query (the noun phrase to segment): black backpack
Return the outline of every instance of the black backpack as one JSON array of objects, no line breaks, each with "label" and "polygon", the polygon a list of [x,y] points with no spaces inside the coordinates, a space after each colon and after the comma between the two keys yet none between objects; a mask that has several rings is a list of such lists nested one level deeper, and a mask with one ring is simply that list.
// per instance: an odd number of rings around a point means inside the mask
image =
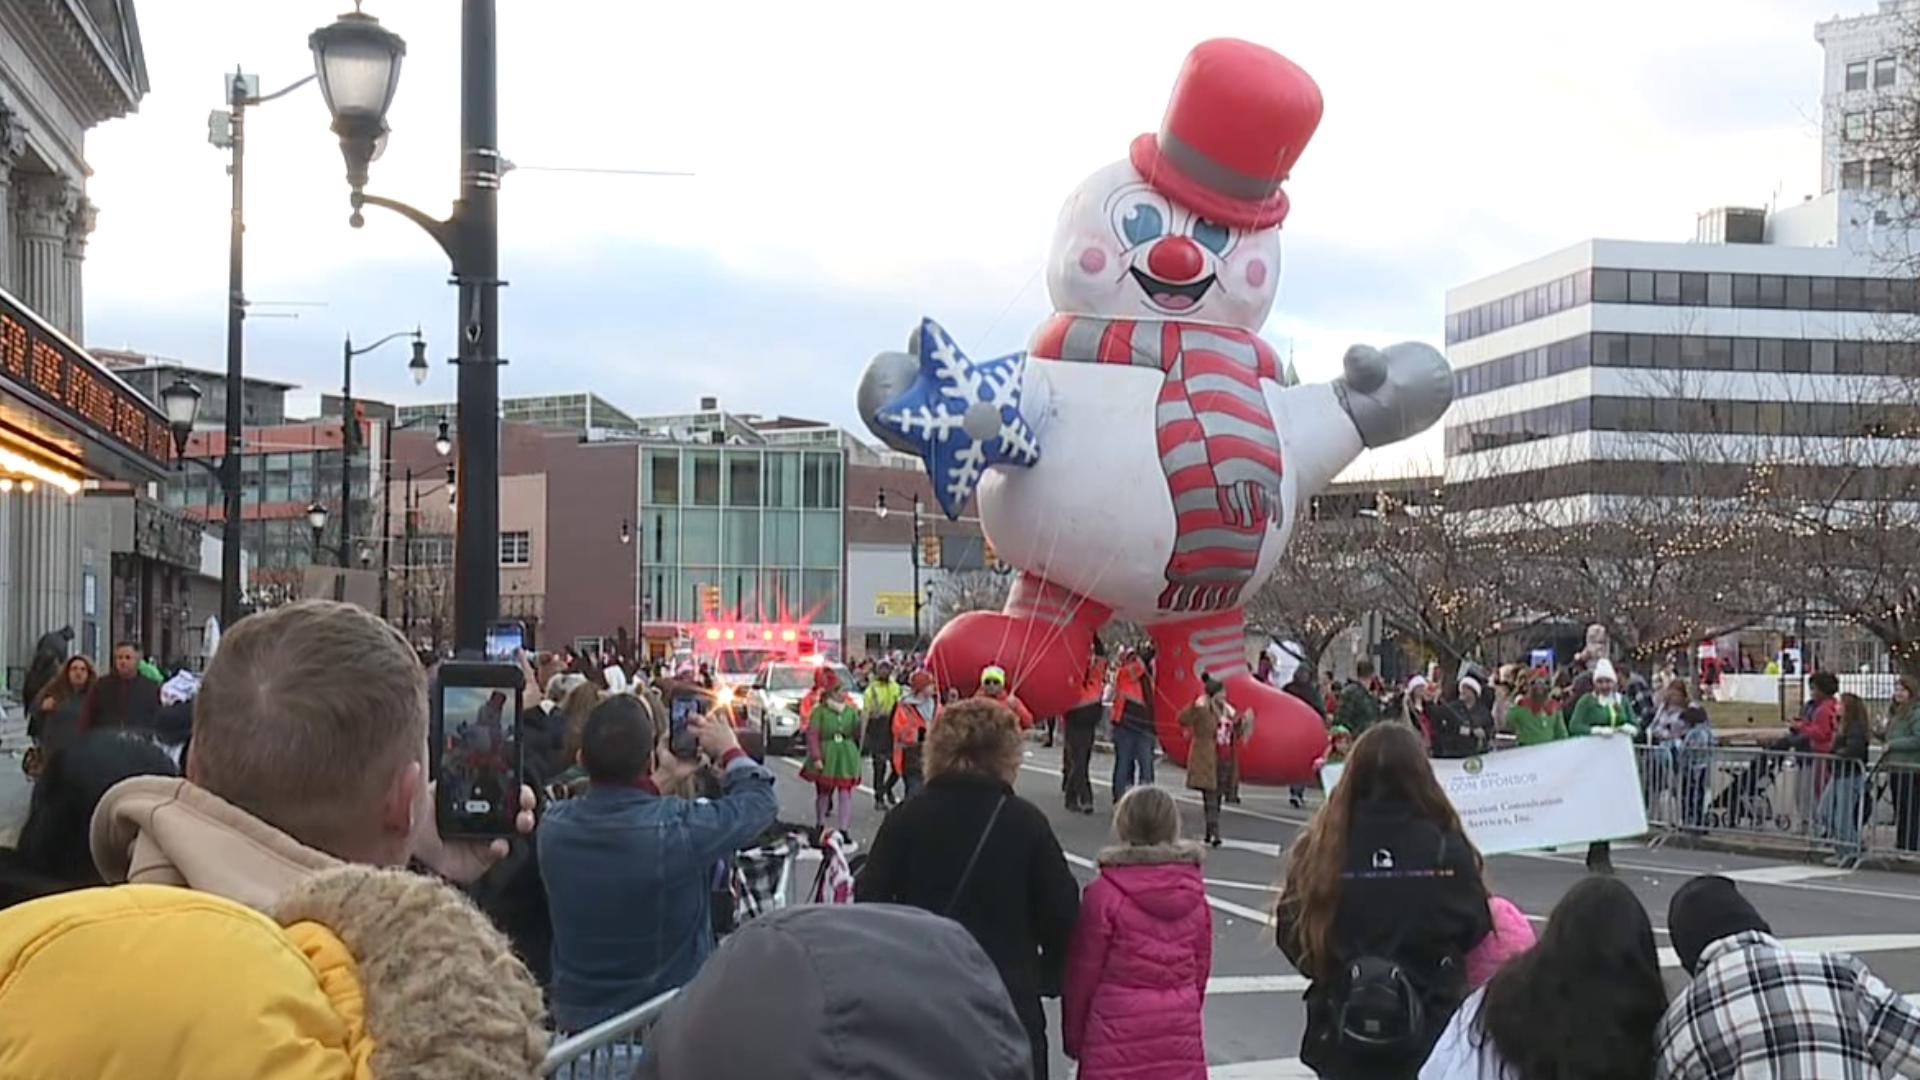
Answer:
[{"label": "black backpack", "polygon": [[[1382,955],[1366,954],[1348,963],[1344,982],[1334,1004],[1334,1034],[1342,1050],[1357,1058],[1402,1060],[1423,1054],[1427,1048],[1426,1018],[1422,995],[1406,968],[1392,956],[1398,951],[1398,935]],[[1433,867],[1444,865],[1446,837],[1443,832],[1433,860]]]}]

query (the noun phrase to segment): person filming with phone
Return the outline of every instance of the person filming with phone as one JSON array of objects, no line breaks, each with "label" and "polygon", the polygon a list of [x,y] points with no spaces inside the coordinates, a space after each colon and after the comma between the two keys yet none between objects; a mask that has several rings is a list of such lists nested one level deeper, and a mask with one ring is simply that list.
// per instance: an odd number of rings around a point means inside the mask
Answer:
[{"label": "person filming with phone", "polygon": [[[621,694],[598,704],[589,715],[580,738],[579,759],[590,781],[585,794],[551,806],[537,832],[538,856],[554,928],[552,1004],[555,1023],[564,1033],[583,1030],[691,980],[714,949],[710,889],[715,862],[748,845],[774,821],[777,809],[773,774],[744,753],[724,713],[693,717],[680,727],[636,697]],[[719,771],[722,786],[717,798],[699,801],[661,794],[683,788],[704,763]]]}]

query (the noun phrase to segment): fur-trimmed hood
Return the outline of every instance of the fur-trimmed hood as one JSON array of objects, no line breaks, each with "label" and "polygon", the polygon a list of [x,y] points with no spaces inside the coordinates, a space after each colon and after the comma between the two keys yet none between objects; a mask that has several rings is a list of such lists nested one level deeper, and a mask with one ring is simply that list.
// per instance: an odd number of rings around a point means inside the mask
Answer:
[{"label": "fur-trimmed hood", "polygon": [[1170,844],[1150,845],[1122,845],[1105,848],[1099,853],[1098,864],[1103,867],[1113,866],[1154,865],[1170,863],[1189,863],[1200,866],[1204,861],[1205,849],[1198,844],[1188,841],[1176,841]]},{"label": "fur-trimmed hood", "polygon": [[321,928],[346,947],[365,1002],[365,1024],[373,1046],[371,1062],[375,1080],[404,1076],[413,1080],[523,1080],[535,1074],[548,1046],[541,992],[504,937],[462,894],[434,879],[405,871],[347,866],[306,879],[277,904],[272,914],[298,938],[303,928]]},{"label": "fur-trimmed hood", "polygon": [[345,867],[315,875],[286,895],[276,918],[217,895],[170,886],[128,885],[78,890],[18,905],[0,920],[0,1047],[6,1047],[7,1076],[30,1080],[85,1076],[97,1080],[142,1080],[162,1076],[272,1076],[277,1080],[456,1080],[532,1080],[547,1048],[539,992],[504,940],[460,894],[436,881],[398,871]]}]

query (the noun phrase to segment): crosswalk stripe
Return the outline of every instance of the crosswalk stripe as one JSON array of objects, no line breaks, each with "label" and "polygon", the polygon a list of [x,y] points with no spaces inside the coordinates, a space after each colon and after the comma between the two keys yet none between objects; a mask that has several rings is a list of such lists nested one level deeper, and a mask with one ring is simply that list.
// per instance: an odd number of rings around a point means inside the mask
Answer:
[{"label": "crosswalk stripe", "polygon": [[1777,885],[1826,878],[1845,876],[1853,872],[1847,869],[1813,865],[1795,864],[1785,864],[1722,872],[1722,876],[1731,880],[1748,883]]},{"label": "crosswalk stripe", "polygon": [[1262,1060],[1212,1066],[1208,1070],[1209,1080],[1315,1080],[1316,1074],[1296,1057],[1289,1058]]}]

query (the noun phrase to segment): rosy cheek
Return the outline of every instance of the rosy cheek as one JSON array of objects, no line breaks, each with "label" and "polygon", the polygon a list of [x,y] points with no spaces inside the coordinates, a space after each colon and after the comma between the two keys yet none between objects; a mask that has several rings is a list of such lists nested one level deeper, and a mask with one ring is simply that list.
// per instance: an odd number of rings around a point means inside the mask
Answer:
[{"label": "rosy cheek", "polygon": [[1079,256],[1078,263],[1081,270],[1088,274],[1100,274],[1107,266],[1107,257],[1104,251],[1095,247],[1090,247],[1083,250]]},{"label": "rosy cheek", "polygon": [[1249,261],[1245,268],[1245,278],[1248,285],[1257,289],[1264,286],[1268,277],[1268,268],[1264,260],[1256,258]]}]

